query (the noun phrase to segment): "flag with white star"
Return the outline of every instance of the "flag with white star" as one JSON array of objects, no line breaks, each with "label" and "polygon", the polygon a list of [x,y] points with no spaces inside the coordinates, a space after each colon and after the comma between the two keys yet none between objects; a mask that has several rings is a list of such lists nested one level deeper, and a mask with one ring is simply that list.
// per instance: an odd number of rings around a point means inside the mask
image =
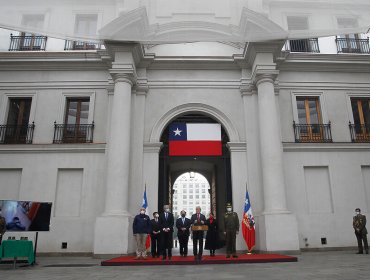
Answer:
[{"label": "flag with white star", "polygon": [[217,123],[172,123],[169,127],[169,156],[218,156],[222,155],[221,129],[221,125]]}]

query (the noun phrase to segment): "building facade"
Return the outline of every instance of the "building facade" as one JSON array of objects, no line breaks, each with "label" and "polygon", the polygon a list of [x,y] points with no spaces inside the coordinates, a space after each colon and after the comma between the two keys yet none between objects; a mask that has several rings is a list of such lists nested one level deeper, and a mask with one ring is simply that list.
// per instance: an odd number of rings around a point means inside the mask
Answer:
[{"label": "building facade", "polygon": [[[211,191],[208,197],[216,205],[218,217],[222,217],[226,202],[232,202],[235,211],[242,217],[245,193],[248,189],[256,221],[257,251],[298,251],[304,248],[350,247],[356,245],[351,223],[354,209],[359,206],[365,214],[370,210],[370,67],[369,42],[365,35],[345,36],[343,41],[332,37],[314,39],[241,44],[219,43],[196,43],[145,45],[136,43],[105,41],[103,46],[93,43],[70,42],[24,34],[18,38],[10,37],[10,32],[3,30],[1,34],[0,75],[0,199],[47,201],[53,202],[51,231],[40,233],[38,251],[43,252],[58,252],[108,254],[126,254],[134,251],[134,242],[131,229],[133,216],[139,211],[145,184],[150,211],[160,210],[164,203],[172,203],[173,183],[179,174],[192,171],[201,173],[208,180]],[[221,123],[224,135],[223,156],[219,158],[182,158],[172,159],[165,155],[167,126],[179,118],[183,121],[209,121]],[[247,249],[240,234],[237,241],[238,251]],[[67,242],[67,248],[61,249],[62,242]]]}]

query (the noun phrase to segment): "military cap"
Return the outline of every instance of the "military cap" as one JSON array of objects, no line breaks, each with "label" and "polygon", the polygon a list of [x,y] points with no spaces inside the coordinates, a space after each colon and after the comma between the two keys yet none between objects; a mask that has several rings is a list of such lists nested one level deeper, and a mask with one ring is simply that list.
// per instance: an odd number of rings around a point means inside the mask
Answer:
[{"label": "military cap", "polygon": [[227,207],[232,207],[232,204],[231,203],[227,203],[226,206]]},{"label": "military cap", "polygon": [[360,211],[361,213],[361,209],[360,208],[356,208],[355,211]]}]

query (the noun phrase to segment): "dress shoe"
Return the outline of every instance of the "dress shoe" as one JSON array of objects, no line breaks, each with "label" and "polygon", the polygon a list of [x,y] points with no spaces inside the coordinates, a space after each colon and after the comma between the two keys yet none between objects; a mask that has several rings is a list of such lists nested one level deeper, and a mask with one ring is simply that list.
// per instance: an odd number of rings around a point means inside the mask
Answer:
[{"label": "dress shoe", "polygon": [[369,254],[369,252],[370,251],[366,250],[366,254]]},{"label": "dress shoe", "polygon": [[234,258],[238,258],[238,256],[236,255],[231,256]]},{"label": "dress shoe", "polygon": [[134,258],[134,260],[138,260],[142,257],[138,256]]},{"label": "dress shoe", "polygon": [[363,252],[358,252],[355,254],[363,254]]},{"label": "dress shoe", "polygon": [[162,260],[166,260],[166,257],[164,256],[163,255]]}]

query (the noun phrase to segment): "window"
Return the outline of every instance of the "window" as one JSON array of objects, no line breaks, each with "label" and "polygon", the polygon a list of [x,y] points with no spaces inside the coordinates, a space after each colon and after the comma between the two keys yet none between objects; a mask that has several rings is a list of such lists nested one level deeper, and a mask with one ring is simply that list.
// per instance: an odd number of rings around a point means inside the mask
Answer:
[{"label": "window", "polygon": [[189,199],[193,199],[193,195],[189,195]]},{"label": "window", "polygon": [[205,199],[207,197],[204,195],[202,195],[202,198]]},{"label": "window", "polygon": [[6,126],[2,126],[1,131],[1,138],[5,138],[0,140],[2,142],[11,144],[14,143],[29,143],[32,139],[29,134],[31,129],[33,132],[33,125],[31,128],[29,125],[29,120],[31,108],[32,98],[9,98],[9,108],[8,113],[7,122]]},{"label": "window", "polygon": [[351,103],[353,115],[354,123],[354,130],[357,142],[358,141],[365,140],[370,141],[370,98],[351,98]]},{"label": "window", "polygon": [[[63,125],[56,125],[55,130],[56,128],[55,136],[56,134],[57,142],[54,138],[54,143],[81,143],[92,142],[92,138],[93,124],[88,124],[88,120],[90,103],[90,97],[85,97],[77,98],[71,97],[73,98],[67,98],[65,112],[64,121]],[[58,141],[59,136],[62,135],[62,139]]]},{"label": "window", "polygon": [[199,193],[199,189],[196,189],[196,193]]},{"label": "window", "polygon": [[299,127],[299,133],[300,141],[311,141],[314,139],[322,139],[322,127],[319,125],[323,123],[322,122],[320,106],[319,97],[297,97],[297,107]]},{"label": "window", "polygon": [[202,193],[205,193],[205,189],[202,189]]},{"label": "window", "polygon": [[[369,43],[368,38],[364,39],[358,34],[342,34],[344,35],[339,35],[336,39],[338,53],[369,53]],[[337,21],[339,29],[353,29],[358,27],[358,22],[356,18],[338,18]]]},{"label": "window", "polygon": [[[187,199],[187,195],[183,195],[183,199]],[[190,199],[190,196],[189,197]]]},{"label": "window", "polygon": [[[286,46],[286,48],[292,52],[320,52],[319,50],[318,39],[316,38],[309,38],[311,39],[306,39],[290,40]],[[294,31],[307,30],[309,26],[308,17],[304,16],[288,16],[287,19],[288,30]]]},{"label": "window", "polygon": [[[41,50],[45,49],[46,39],[46,37],[30,33],[22,32],[20,34],[19,46],[19,50]],[[44,22],[44,15],[39,15],[35,14],[37,15],[24,15],[22,19],[22,25],[27,26],[27,27],[32,29],[41,30],[43,26]]]},{"label": "window", "polygon": [[199,199],[199,195],[196,195],[196,199]]}]

